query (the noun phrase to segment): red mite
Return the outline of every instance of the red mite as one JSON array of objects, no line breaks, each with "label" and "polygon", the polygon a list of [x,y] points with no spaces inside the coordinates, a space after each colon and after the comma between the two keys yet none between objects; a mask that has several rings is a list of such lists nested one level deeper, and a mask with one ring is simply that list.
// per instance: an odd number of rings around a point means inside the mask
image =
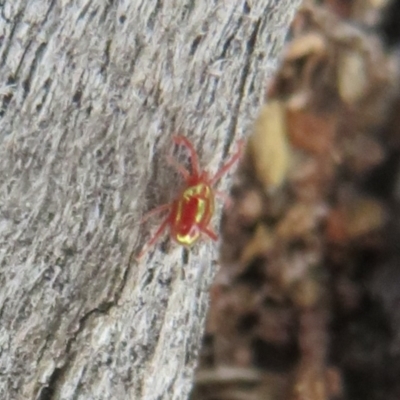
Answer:
[{"label": "red mite", "polygon": [[215,241],[219,238],[217,234],[209,225],[215,210],[215,197],[217,196],[227,200],[224,194],[213,189],[213,187],[224,174],[228,172],[239,158],[242,152],[243,141],[239,141],[239,147],[235,154],[228,160],[214,176],[210,178],[209,174],[205,171],[200,171],[198,156],[191,142],[185,136],[173,136],[172,139],[175,145],[183,145],[188,151],[190,156],[191,166],[191,173],[183,166],[170,156],[168,158],[168,162],[173,165],[176,169],[183,177],[185,181],[185,186],[177,197],[170,203],[162,205],[152,210],[142,218],[142,223],[150,217],[167,210],[168,214],[157,230],[138,255],[136,259],[140,259],[147,251],[158,239],[166,228],[169,227],[171,237],[179,244],[189,247],[199,239],[202,234],[207,236]]}]

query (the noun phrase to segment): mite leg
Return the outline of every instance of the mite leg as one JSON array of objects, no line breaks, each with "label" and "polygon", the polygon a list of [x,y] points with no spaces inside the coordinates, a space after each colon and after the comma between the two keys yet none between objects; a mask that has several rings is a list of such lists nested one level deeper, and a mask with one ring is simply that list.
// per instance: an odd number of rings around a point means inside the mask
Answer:
[{"label": "mite leg", "polygon": [[201,228],[201,232],[202,232],[211,238],[213,241],[217,241],[218,240],[218,236],[217,233],[210,228],[206,227],[207,228]]},{"label": "mite leg", "polygon": [[146,213],[141,219],[140,222],[140,224],[142,224],[146,221],[153,216],[158,214],[171,208],[171,204],[169,203],[162,205],[155,208]]},{"label": "mite leg", "polygon": [[189,152],[191,161],[192,173],[197,176],[200,175],[200,170],[198,156],[196,151],[192,144],[186,137],[179,135],[174,135],[172,139],[176,145],[181,145],[185,147]]},{"label": "mite leg", "polygon": [[177,170],[177,172],[181,174],[185,180],[186,181],[188,181],[190,177],[190,174],[188,170],[178,162],[175,159],[172,155],[168,155],[167,158],[167,162]]},{"label": "mite leg", "polygon": [[224,192],[215,190],[214,192],[215,196],[221,198],[223,202],[226,209],[230,209],[232,206],[232,200],[228,194]]},{"label": "mite leg", "polygon": [[151,238],[143,247],[141,252],[136,256],[136,260],[139,261],[143,256],[155,243],[159,238],[163,232],[167,227],[170,221],[168,216],[159,227],[155,233]]},{"label": "mite leg", "polygon": [[214,185],[223,175],[227,173],[238,160],[242,154],[244,142],[243,140],[239,140],[238,145],[238,150],[232,156],[221,168],[210,181],[211,185]]}]

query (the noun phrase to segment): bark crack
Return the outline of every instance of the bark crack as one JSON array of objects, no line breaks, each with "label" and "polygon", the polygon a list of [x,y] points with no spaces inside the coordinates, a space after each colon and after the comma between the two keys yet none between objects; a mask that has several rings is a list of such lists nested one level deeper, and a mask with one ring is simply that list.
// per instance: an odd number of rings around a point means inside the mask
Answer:
[{"label": "bark crack", "polygon": [[[39,393],[36,400],[52,400],[55,396],[57,392],[57,387],[58,387],[70,365],[73,361],[76,355],[75,353],[71,351],[73,344],[77,341],[79,336],[85,329],[87,322],[91,316],[95,316],[108,315],[109,311],[115,306],[119,306],[117,305],[126,285],[132,261],[133,261],[134,253],[132,253],[128,264],[123,273],[121,280],[114,293],[113,299],[103,301],[96,307],[86,312],[79,320],[77,329],[69,338],[65,347],[65,353],[63,365],[54,369],[49,379],[47,384],[39,389]],[[43,354],[47,346],[46,344],[41,354]],[[52,336],[54,336],[51,333],[46,340]]]},{"label": "bark crack", "polygon": [[[43,56],[45,50],[48,44],[44,42],[40,44],[36,50],[33,61],[32,62],[27,76],[22,83],[23,89],[23,100],[25,100],[30,90],[31,83],[32,77],[37,68],[38,64]],[[29,48],[28,46],[27,49]]]},{"label": "bark crack", "polygon": [[14,36],[21,21],[26,7],[26,4],[22,9],[17,11],[16,15],[7,20],[9,23],[12,23],[12,25],[9,36],[8,41],[6,45],[3,53],[1,56],[0,67],[2,67],[5,65],[11,46],[14,41]]},{"label": "bark crack", "polygon": [[223,153],[224,154],[223,159],[226,157],[232,144],[232,143],[237,126],[238,122],[239,114],[242,103],[246,98],[244,95],[245,88],[250,72],[250,66],[252,58],[254,52],[261,23],[261,17],[254,23],[254,28],[247,42],[246,46],[246,50],[245,61],[242,73],[240,78],[240,82],[238,92],[237,100],[233,108],[232,113],[232,118],[228,130],[229,134],[226,136],[226,140],[224,144]]}]

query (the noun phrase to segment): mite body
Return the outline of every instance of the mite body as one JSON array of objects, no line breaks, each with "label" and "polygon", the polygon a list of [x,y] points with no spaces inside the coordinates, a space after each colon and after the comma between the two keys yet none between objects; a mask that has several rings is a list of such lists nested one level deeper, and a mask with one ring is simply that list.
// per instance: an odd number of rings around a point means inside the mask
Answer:
[{"label": "mite body", "polygon": [[172,157],[168,156],[168,162],[175,167],[185,180],[185,186],[177,197],[170,203],[158,207],[148,213],[143,217],[142,222],[146,221],[149,217],[162,212],[168,212],[168,214],[155,233],[147,243],[137,257],[139,260],[157,240],[166,229],[169,228],[170,235],[174,241],[184,246],[191,247],[202,235],[206,235],[216,242],[218,236],[214,230],[210,227],[210,223],[215,211],[215,197],[218,196],[226,199],[225,195],[217,191],[213,188],[217,182],[235,163],[240,157],[242,149],[242,142],[240,142],[238,150],[222,167],[212,178],[206,171],[201,171],[200,168],[197,154],[191,142],[185,136],[173,136],[173,140],[174,144],[184,146],[189,152],[191,164],[191,170],[190,172]]}]

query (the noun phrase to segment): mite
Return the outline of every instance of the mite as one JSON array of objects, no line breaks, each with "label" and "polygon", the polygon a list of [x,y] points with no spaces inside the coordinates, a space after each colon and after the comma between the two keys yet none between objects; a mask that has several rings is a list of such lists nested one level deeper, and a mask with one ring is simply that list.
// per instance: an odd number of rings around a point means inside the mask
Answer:
[{"label": "mite", "polygon": [[156,214],[164,212],[168,212],[166,217],[151,238],[145,245],[137,257],[138,260],[152,247],[166,229],[169,228],[170,235],[177,243],[187,247],[191,246],[203,235],[207,236],[215,241],[218,239],[217,233],[209,226],[215,210],[215,197],[219,197],[226,201],[227,197],[222,193],[214,189],[215,184],[220,180],[223,175],[227,173],[241,156],[243,146],[243,142],[239,141],[238,149],[214,176],[210,177],[208,172],[200,169],[198,156],[194,147],[190,141],[184,136],[177,135],[172,138],[174,144],[178,146],[184,146],[189,153],[190,159],[191,173],[171,156],[168,157],[168,162],[175,168],[185,181],[185,185],[176,198],[171,202],[160,206],[152,210],[142,218],[141,223],[145,222],[147,219]]}]

